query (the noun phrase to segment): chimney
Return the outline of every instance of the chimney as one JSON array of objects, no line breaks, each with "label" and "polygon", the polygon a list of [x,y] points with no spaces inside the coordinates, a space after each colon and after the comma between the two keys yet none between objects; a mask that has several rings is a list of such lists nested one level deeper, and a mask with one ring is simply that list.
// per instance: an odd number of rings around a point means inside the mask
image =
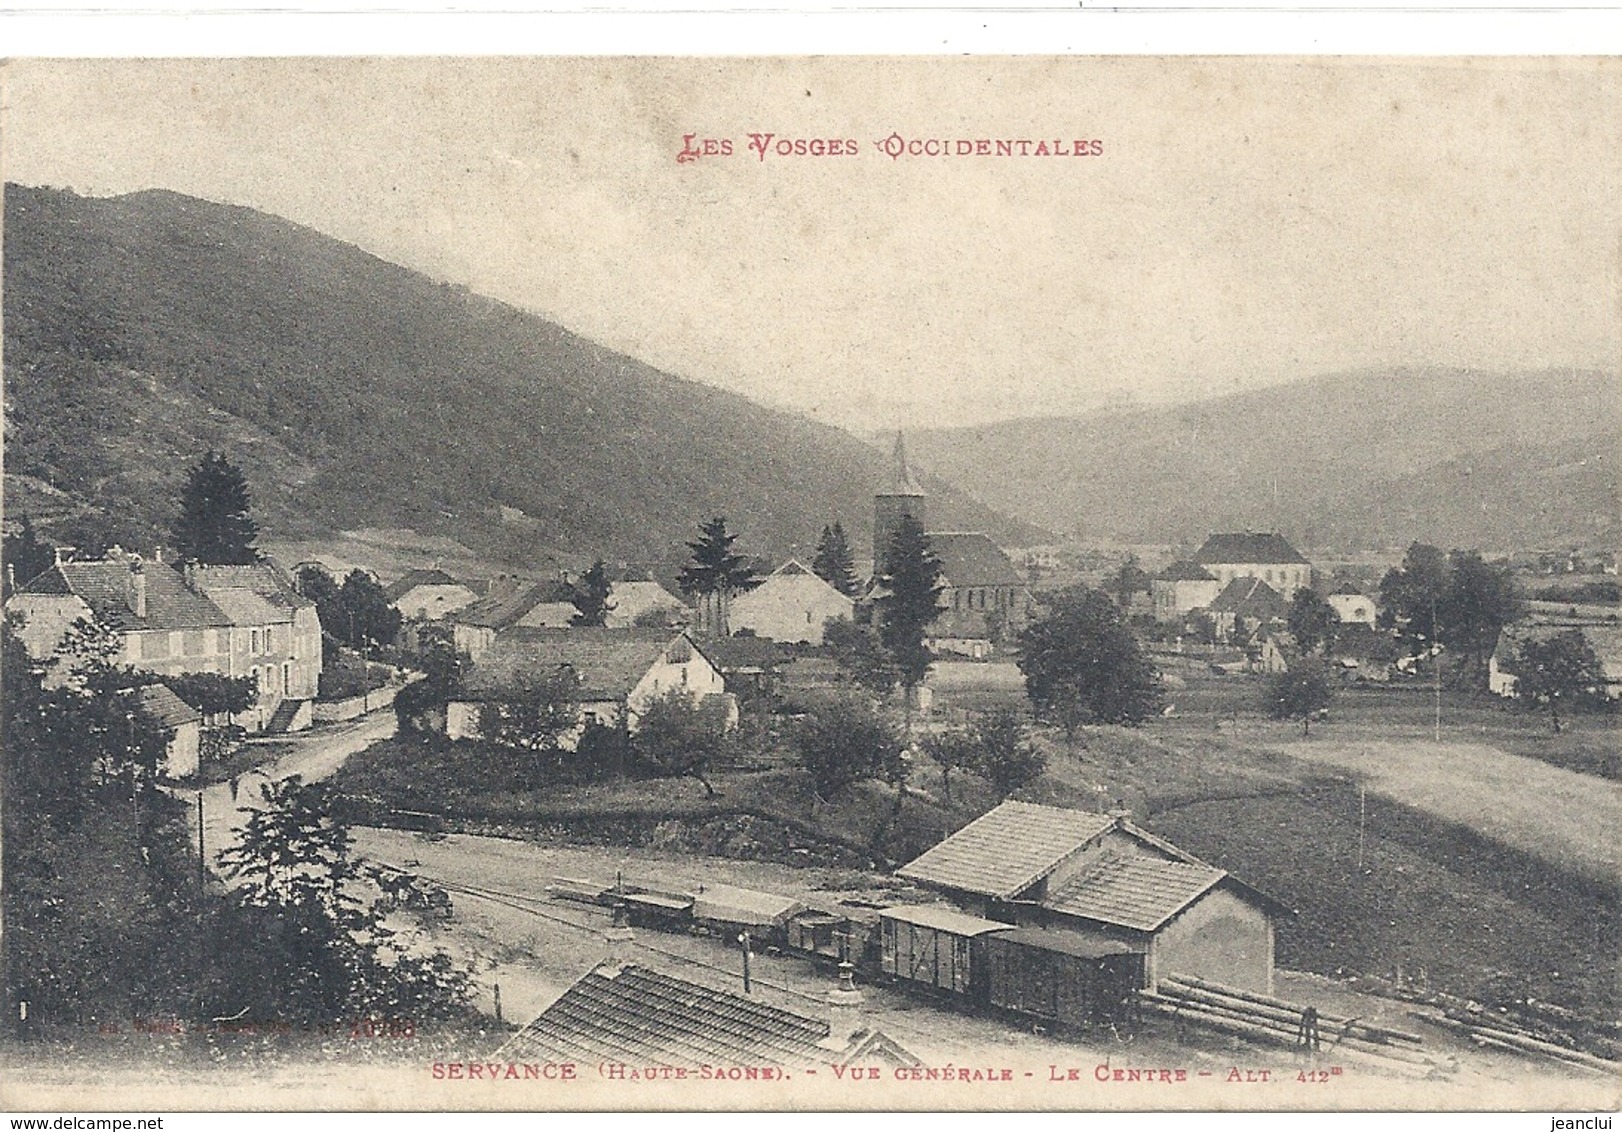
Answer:
[{"label": "chimney", "polygon": [[163,564],[163,551],[161,547],[154,550],[154,561],[159,564]]},{"label": "chimney", "polygon": [[60,566],[72,560],[72,553],[77,548],[70,546],[57,546],[53,548],[54,558],[54,565]]},{"label": "chimney", "polygon": [[147,618],[147,595],[144,565],[139,554],[133,554],[130,559],[127,581],[127,602],[132,613],[138,618]]},{"label": "chimney", "polygon": [[854,966],[848,959],[839,963],[839,983],[828,991],[825,1000],[829,1009],[830,1032],[827,1038],[819,1044],[825,1049],[840,1052],[850,1049],[856,1036],[864,1030],[862,1007],[866,996],[853,984]]},{"label": "chimney", "polygon": [[622,902],[616,902],[613,907],[613,922],[605,934],[608,947],[607,963],[621,968],[630,962],[634,936],[628,921],[627,906]]},{"label": "chimney", "polygon": [[1132,817],[1132,808],[1126,805],[1123,800],[1117,799],[1112,807],[1105,811],[1107,815],[1119,821],[1130,821]]},{"label": "chimney", "polygon": [[187,559],[183,567],[183,574],[185,585],[194,592],[198,592],[198,564],[195,559]]},{"label": "chimney", "polygon": [[12,563],[8,562],[5,565],[5,579],[6,591],[9,593],[16,589],[14,567]]}]

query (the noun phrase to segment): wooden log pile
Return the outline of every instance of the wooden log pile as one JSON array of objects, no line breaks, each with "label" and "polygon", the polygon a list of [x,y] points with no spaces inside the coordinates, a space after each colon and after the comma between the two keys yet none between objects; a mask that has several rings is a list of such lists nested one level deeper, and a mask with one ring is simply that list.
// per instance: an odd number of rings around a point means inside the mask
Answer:
[{"label": "wooden log pile", "polygon": [[1617,1078],[1622,1076],[1622,1062],[1605,1059],[1578,1049],[1545,1040],[1504,1019],[1448,1009],[1437,1021],[1460,1032],[1476,1045],[1558,1063],[1578,1071]]},{"label": "wooden log pile", "polygon": [[[1187,976],[1175,975],[1162,979],[1157,992],[1139,992],[1145,1010],[1164,1017],[1260,1043],[1305,1050],[1302,1039],[1303,1005]],[[1427,1076],[1442,1068],[1422,1051],[1423,1041],[1417,1034],[1352,1018],[1320,1013],[1318,1017],[1319,1055],[1403,1075]]]}]

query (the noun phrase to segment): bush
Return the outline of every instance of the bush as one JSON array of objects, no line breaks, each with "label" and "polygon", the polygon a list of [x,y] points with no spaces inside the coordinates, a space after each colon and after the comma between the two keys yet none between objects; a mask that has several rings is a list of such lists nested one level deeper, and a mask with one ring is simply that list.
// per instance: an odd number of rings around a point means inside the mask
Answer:
[{"label": "bush", "polygon": [[318,682],[318,699],[325,701],[337,701],[363,695],[386,685],[390,677],[390,671],[386,666],[372,664],[356,659],[350,659],[329,667],[324,667]]}]

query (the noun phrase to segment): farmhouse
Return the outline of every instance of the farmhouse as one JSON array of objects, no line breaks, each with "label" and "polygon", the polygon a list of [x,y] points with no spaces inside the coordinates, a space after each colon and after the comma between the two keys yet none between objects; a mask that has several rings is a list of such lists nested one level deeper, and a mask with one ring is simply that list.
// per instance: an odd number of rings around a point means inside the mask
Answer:
[{"label": "farmhouse", "polygon": [[1622,699],[1622,626],[1611,624],[1532,623],[1521,622],[1506,626],[1501,632],[1488,664],[1488,687],[1493,694],[1508,698],[1515,698],[1517,681],[1515,662],[1520,648],[1527,640],[1543,640],[1564,632],[1579,631],[1599,661],[1604,695],[1610,699]]},{"label": "farmhouse", "polygon": [[565,630],[513,628],[502,634],[474,663],[459,695],[448,704],[446,727],[449,738],[478,738],[480,711],[485,704],[501,704],[530,697],[547,677],[562,670],[573,674],[582,720],[636,732],[638,716],[653,700],[677,691],[696,704],[712,704],[735,724],[737,711],[735,699],[727,694],[721,672],[682,630],[576,628]]},{"label": "farmhouse", "polygon": [[1275,920],[1291,912],[1279,903],[1135,825],[1120,813],[1100,814],[1013,801],[1004,802],[897,871],[897,875],[943,892],[967,914],[981,920],[1046,931],[1071,946],[1104,953],[1123,949],[1141,957],[1139,985],[1153,989],[1164,976],[1181,973],[1267,994],[1272,988]]},{"label": "farmhouse", "polygon": [[1289,611],[1285,600],[1265,582],[1256,577],[1238,577],[1228,583],[1206,609],[1212,618],[1219,639],[1225,641],[1237,635],[1250,634],[1263,627],[1283,622]]},{"label": "farmhouse", "polygon": [[557,579],[536,582],[524,581],[509,575],[502,575],[490,580],[486,596],[448,615],[446,619],[452,628],[454,647],[476,660],[494,644],[498,634],[513,628],[568,628],[579,611],[573,603],[574,591],[567,583]]},{"label": "farmhouse", "polygon": [[409,572],[386,588],[385,595],[406,621],[438,621],[478,600],[479,596],[474,589],[438,569],[417,569]]},{"label": "farmhouse", "polygon": [[607,962],[593,969],[501,1047],[493,1059],[498,1062],[572,1064],[591,1067],[616,1066],[628,1072],[662,1072],[676,1066],[700,1079],[739,1079],[758,1072],[763,1079],[779,1079],[781,1069],[834,1065],[917,1066],[920,1061],[879,1031],[860,1027],[860,1016],[831,996],[829,1013],[845,1017],[814,1018],[642,966]]},{"label": "farmhouse", "polygon": [[610,628],[632,628],[656,620],[667,626],[675,626],[687,620],[691,612],[689,607],[657,581],[646,579],[629,579],[612,582],[606,624]]},{"label": "farmhouse", "polygon": [[187,704],[165,685],[156,684],[141,687],[136,693],[141,710],[167,733],[167,739],[163,772],[168,777],[178,779],[188,778],[197,773],[200,763],[202,717],[199,711]]},{"label": "farmhouse", "polygon": [[1327,601],[1335,611],[1341,624],[1360,624],[1375,627],[1377,619],[1377,608],[1374,601],[1350,583],[1344,583],[1335,588],[1327,597]]},{"label": "farmhouse", "polygon": [[1218,596],[1222,586],[1215,576],[1198,563],[1188,560],[1180,560],[1172,563],[1155,575],[1151,582],[1153,616],[1159,622],[1174,622],[1194,610],[1206,607]]},{"label": "farmhouse", "polygon": [[180,572],[156,558],[152,563],[114,546],[102,560],[74,561],[59,552],[57,562],[11,598],[6,607],[25,619],[19,636],[36,660],[52,655],[75,619],[95,617],[121,638],[120,662],[160,675],[207,672],[255,679],[260,693],[255,705],[232,721],[251,730],[297,730],[309,726],[322,663],[321,630],[314,604],[297,593],[290,579],[272,562],[238,566],[204,566],[189,562]]},{"label": "farmhouse", "polygon": [[829,620],[850,620],[853,614],[854,602],[797,560],[790,559],[755,587],[734,597],[730,605],[729,626],[732,632],[749,631],[759,637],[786,643],[804,642],[813,645],[822,644],[825,623]]},{"label": "farmhouse", "polygon": [[1195,560],[1225,586],[1238,578],[1256,578],[1266,583],[1287,602],[1292,599],[1296,590],[1311,585],[1312,573],[1311,563],[1278,533],[1212,533],[1195,556]]}]

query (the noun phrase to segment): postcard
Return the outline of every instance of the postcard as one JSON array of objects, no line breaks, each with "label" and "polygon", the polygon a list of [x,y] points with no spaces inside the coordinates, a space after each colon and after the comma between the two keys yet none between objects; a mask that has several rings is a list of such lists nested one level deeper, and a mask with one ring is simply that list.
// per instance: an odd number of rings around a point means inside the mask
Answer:
[{"label": "postcard", "polygon": [[1614,57],[660,57],[13,59],[4,62],[4,818],[0,1105],[33,1110],[1535,1110],[1609,1113],[1622,1101],[1620,418],[1622,403],[1622,68]]}]

